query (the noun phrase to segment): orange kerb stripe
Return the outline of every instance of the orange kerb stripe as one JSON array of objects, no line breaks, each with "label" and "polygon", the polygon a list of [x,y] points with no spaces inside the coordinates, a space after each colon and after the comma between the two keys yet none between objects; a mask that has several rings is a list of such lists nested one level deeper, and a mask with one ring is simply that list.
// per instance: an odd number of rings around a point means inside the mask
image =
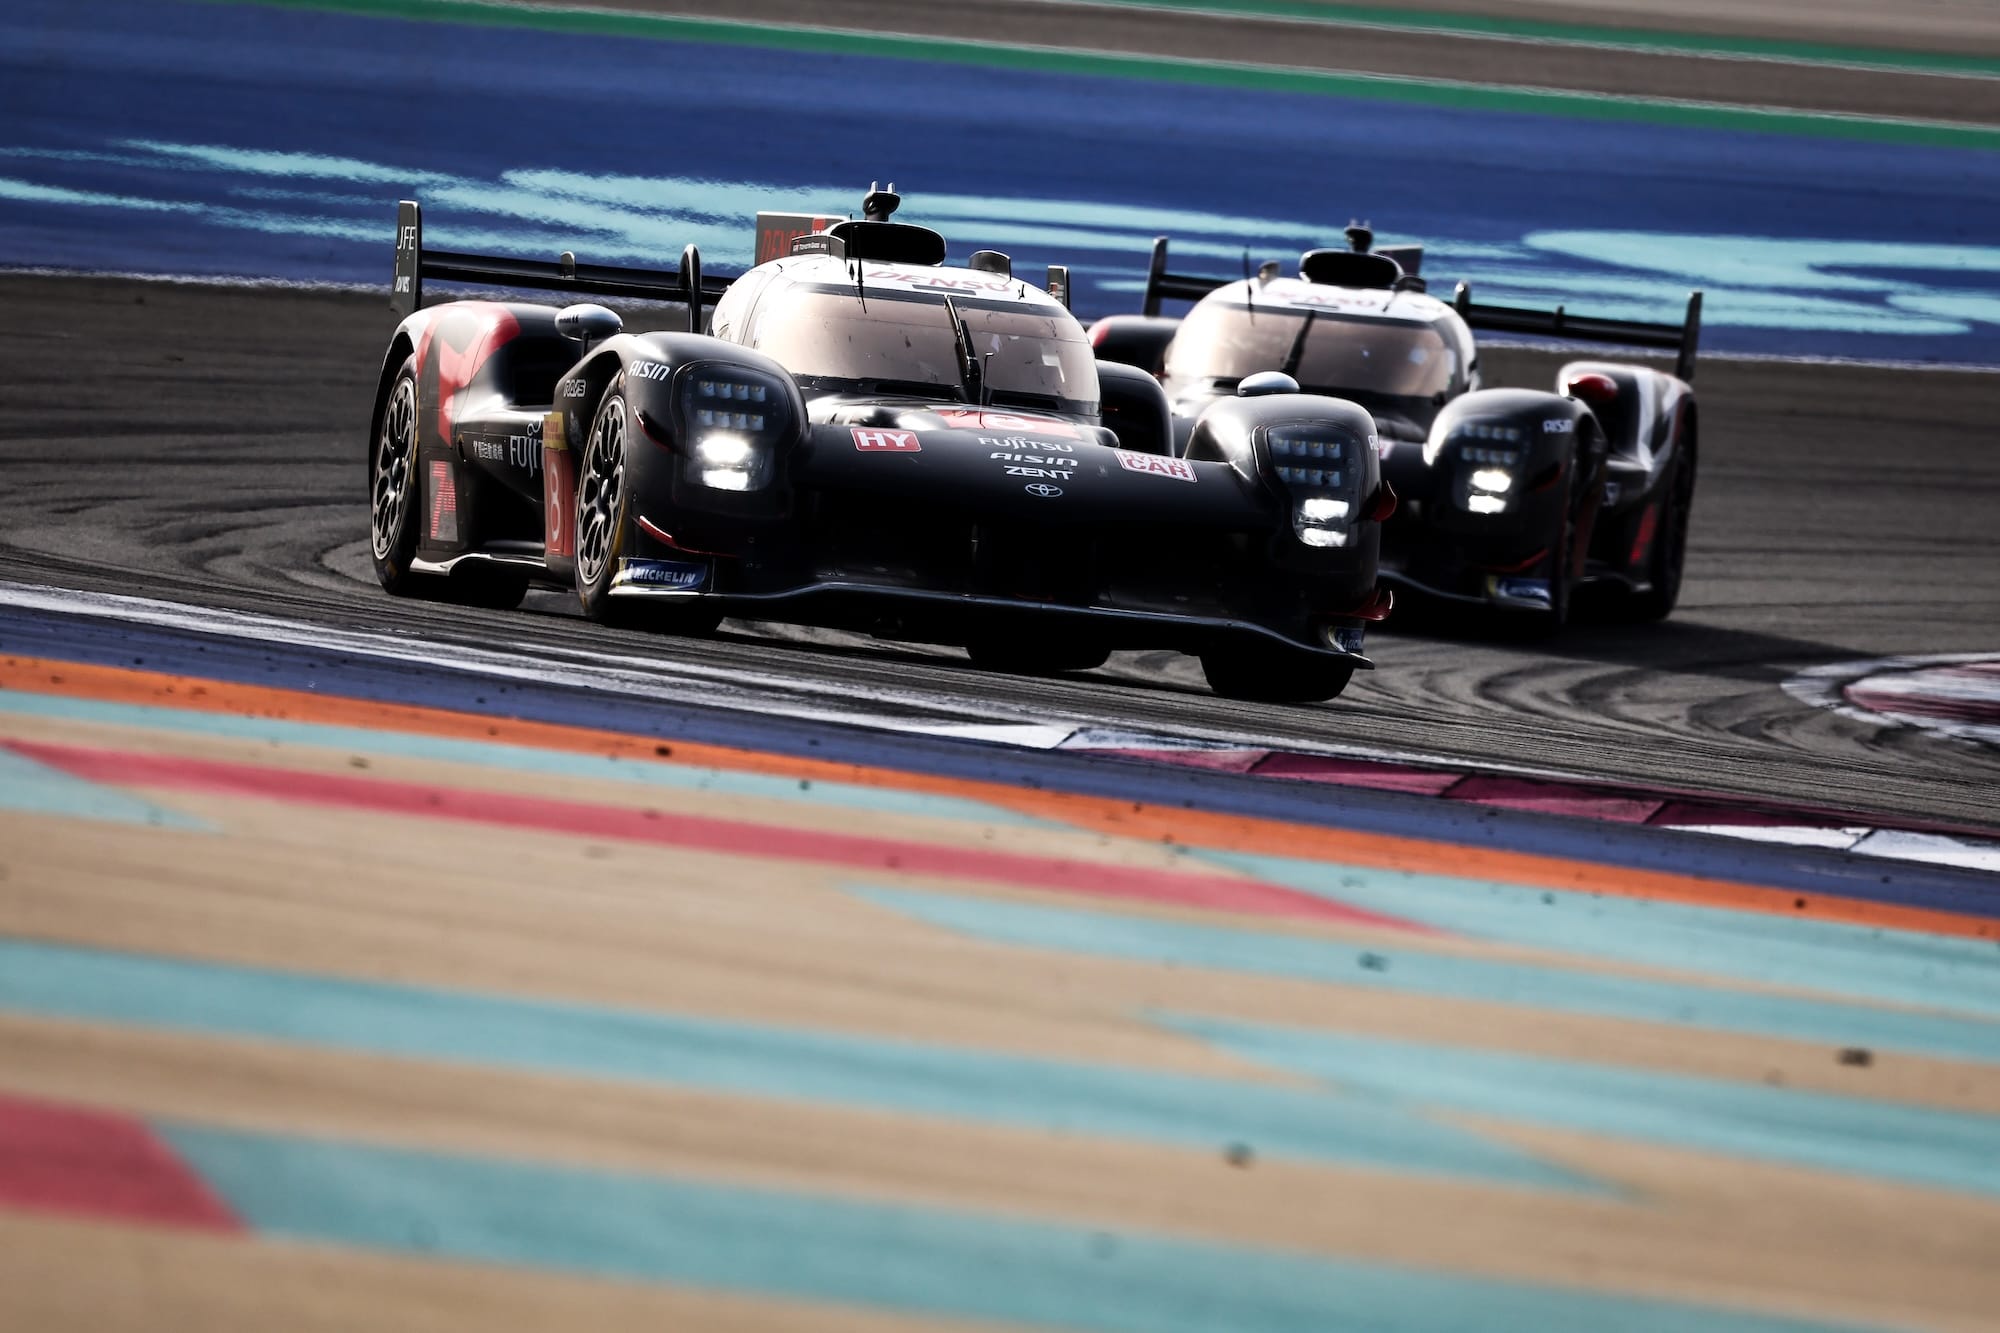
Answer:
[{"label": "orange kerb stripe", "polygon": [[1492,880],[1528,886],[1572,890],[1975,938],[2000,937],[2000,923],[1938,910],[1801,893],[1748,884],[1373,833],[1329,829],[1254,817],[1160,806],[687,742],[664,742],[603,730],[356,699],[138,670],[12,656],[0,658],[0,688],[188,710],[428,735],[960,797],[1108,834],[1210,850],[1286,856],[1398,871]]}]

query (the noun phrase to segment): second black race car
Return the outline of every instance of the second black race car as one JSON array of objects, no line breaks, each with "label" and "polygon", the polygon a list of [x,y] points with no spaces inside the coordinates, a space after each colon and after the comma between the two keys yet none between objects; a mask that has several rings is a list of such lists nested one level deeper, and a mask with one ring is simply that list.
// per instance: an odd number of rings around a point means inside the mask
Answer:
[{"label": "second black race car", "polygon": [[[892,220],[894,189],[871,191],[859,220],[760,220],[760,250],[774,256],[733,281],[704,276],[691,246],[677,274],[425,251],[417,205],[402,205],[392,304],[404,314],[382,365],[368,450],[374,569],[389,592],[512,606],[533,581],[574,589],[586,615],[705,633],[725,615],[816,624],[968,647],[977,663],[1032,673],[1091,668],[1117,648],[1167,648],[1198,654],[1211,687],[1228,696],[1284,702],[1333,698],[1361,666],[1364,629],[1388,608],[1375,583],[1381,524],[1389,509],[1368,413],[1351,402],[1249,384],[1208,404],[1177,452],[1167,396],[1149,373],[1099,361],[1062,300],[1014,276],[1007,256],[985,250],[950,268],[938,233]],[[425,277],[685,301],[695,332],[628,334],[605,307],[466,301],[422,306]]]},{"label": "second black race car", "polygon": [[[1474,304],[1464,283],[1449,302],[1429,296],[1419,275],[1420,247],[1374,252],[1367,227],[1348,228],[1349,248],[1309,251],[1294,278],[1270,264],[1238,281],[1168,273],[1166,238],[1156,241],[1143,314],[1101,319],[1090,331],[1100,357],[1158,373],[1173,404],[1179,448],[1191,448],[1189,428],[1211,402],[1236,392],[1247,377],[1279,372],[1309,393],[1337,396],[1368,408],[1376,424],[1383,471],[1401,502],[1383,538],[1383,579],[1439,597],[1525,612],[1552,629],[1568,619],[1574,590],[1589,582],[1617,593],[1612,602],[1637,618],[1664,619],[1679,598],[1697,470],[1698,416],[1692,385],[1702,294],[1691,294],[1683,323],[1666,325]],[[1678,354],[1674,374],[1638,364],[1579,360],[1560,367],[1553,390],[1483,388],[1474,328],[1556,339],[1671,348]],[[1159,316],[1163,297],[1196,302],[1182,320]],[[1280,480],[1315,458],[1279,456]]]}]

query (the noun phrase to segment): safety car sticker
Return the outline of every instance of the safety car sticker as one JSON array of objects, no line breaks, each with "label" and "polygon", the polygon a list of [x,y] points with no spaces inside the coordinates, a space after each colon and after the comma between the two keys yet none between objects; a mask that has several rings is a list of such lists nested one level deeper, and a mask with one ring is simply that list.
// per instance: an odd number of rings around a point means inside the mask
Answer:
[{"label": "safety car sticker", "polygon": [[1197,481],[1197,475],[1191,463],[1186,460],[1123,450],[1112,450],[1120,466],[1127,470],[1162,476],[1191,483]]}]

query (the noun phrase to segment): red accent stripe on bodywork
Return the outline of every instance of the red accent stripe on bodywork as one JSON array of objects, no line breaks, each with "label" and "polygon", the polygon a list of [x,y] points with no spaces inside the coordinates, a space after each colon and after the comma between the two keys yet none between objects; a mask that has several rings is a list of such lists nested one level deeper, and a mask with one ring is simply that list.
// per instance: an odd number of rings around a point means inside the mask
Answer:
[{"label": "red accent stripe on bodywork", "polygon": [[1432,933],[1425,926],[1316,897],[1300,891],[1247,879],[809,830],[655,811],[158,755],[9,740],[5,747],[89,780],[131,786],[191,789],[416,817],[437,818],[583,837],[610,837],[727,854],[802,861],[873,871],[974,879],[1023,887],[1264,917],[1327,921]]},{"label": "red accent stripe on bodywork", "polygon": [[242,1224],[205,1182],[138,1118],[0,1093],[0,1207],[231,1232],[243,1231]]}]

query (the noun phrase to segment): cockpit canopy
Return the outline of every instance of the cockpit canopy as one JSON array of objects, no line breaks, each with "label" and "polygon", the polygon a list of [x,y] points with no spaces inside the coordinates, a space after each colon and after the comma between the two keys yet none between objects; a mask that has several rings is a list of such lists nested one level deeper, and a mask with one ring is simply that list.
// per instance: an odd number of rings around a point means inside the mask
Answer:
[{"label": "cockpit canopy", "polygon": [[1094,417],[1100,409],[1094,351],[1079,323],[1054,300],[997,299],[948,290],[956,278],[971,286],[994,281],[988,275],[931,269],[942,289],[917,290],[907,274],[863,264],[860,284],[844,279],[851,266],[834,261],[825,263],[827,281],[779,281],[761,295],[743,342],[784,364],[807,391],[913,395],[944,399],[967,396],[959,345],[945,301],[950,296],[981,366],[987,399],[992,403]]},{"label": "cockpit canopy", "polygon": [[1209,381],[1233,382],[1258,371],[1285,370],[1307,391],[1337,396],[1372,395],[1401,399],[1425,399],[1457,393],[1463,386],[1459,352],[1434,323],[1359,317],[1332,309],[1304,310],[1271,304],[1210,299],[1198,303],[1182,323],[1168,351],[1164,376],[1175,389],[1193,389]]}]

